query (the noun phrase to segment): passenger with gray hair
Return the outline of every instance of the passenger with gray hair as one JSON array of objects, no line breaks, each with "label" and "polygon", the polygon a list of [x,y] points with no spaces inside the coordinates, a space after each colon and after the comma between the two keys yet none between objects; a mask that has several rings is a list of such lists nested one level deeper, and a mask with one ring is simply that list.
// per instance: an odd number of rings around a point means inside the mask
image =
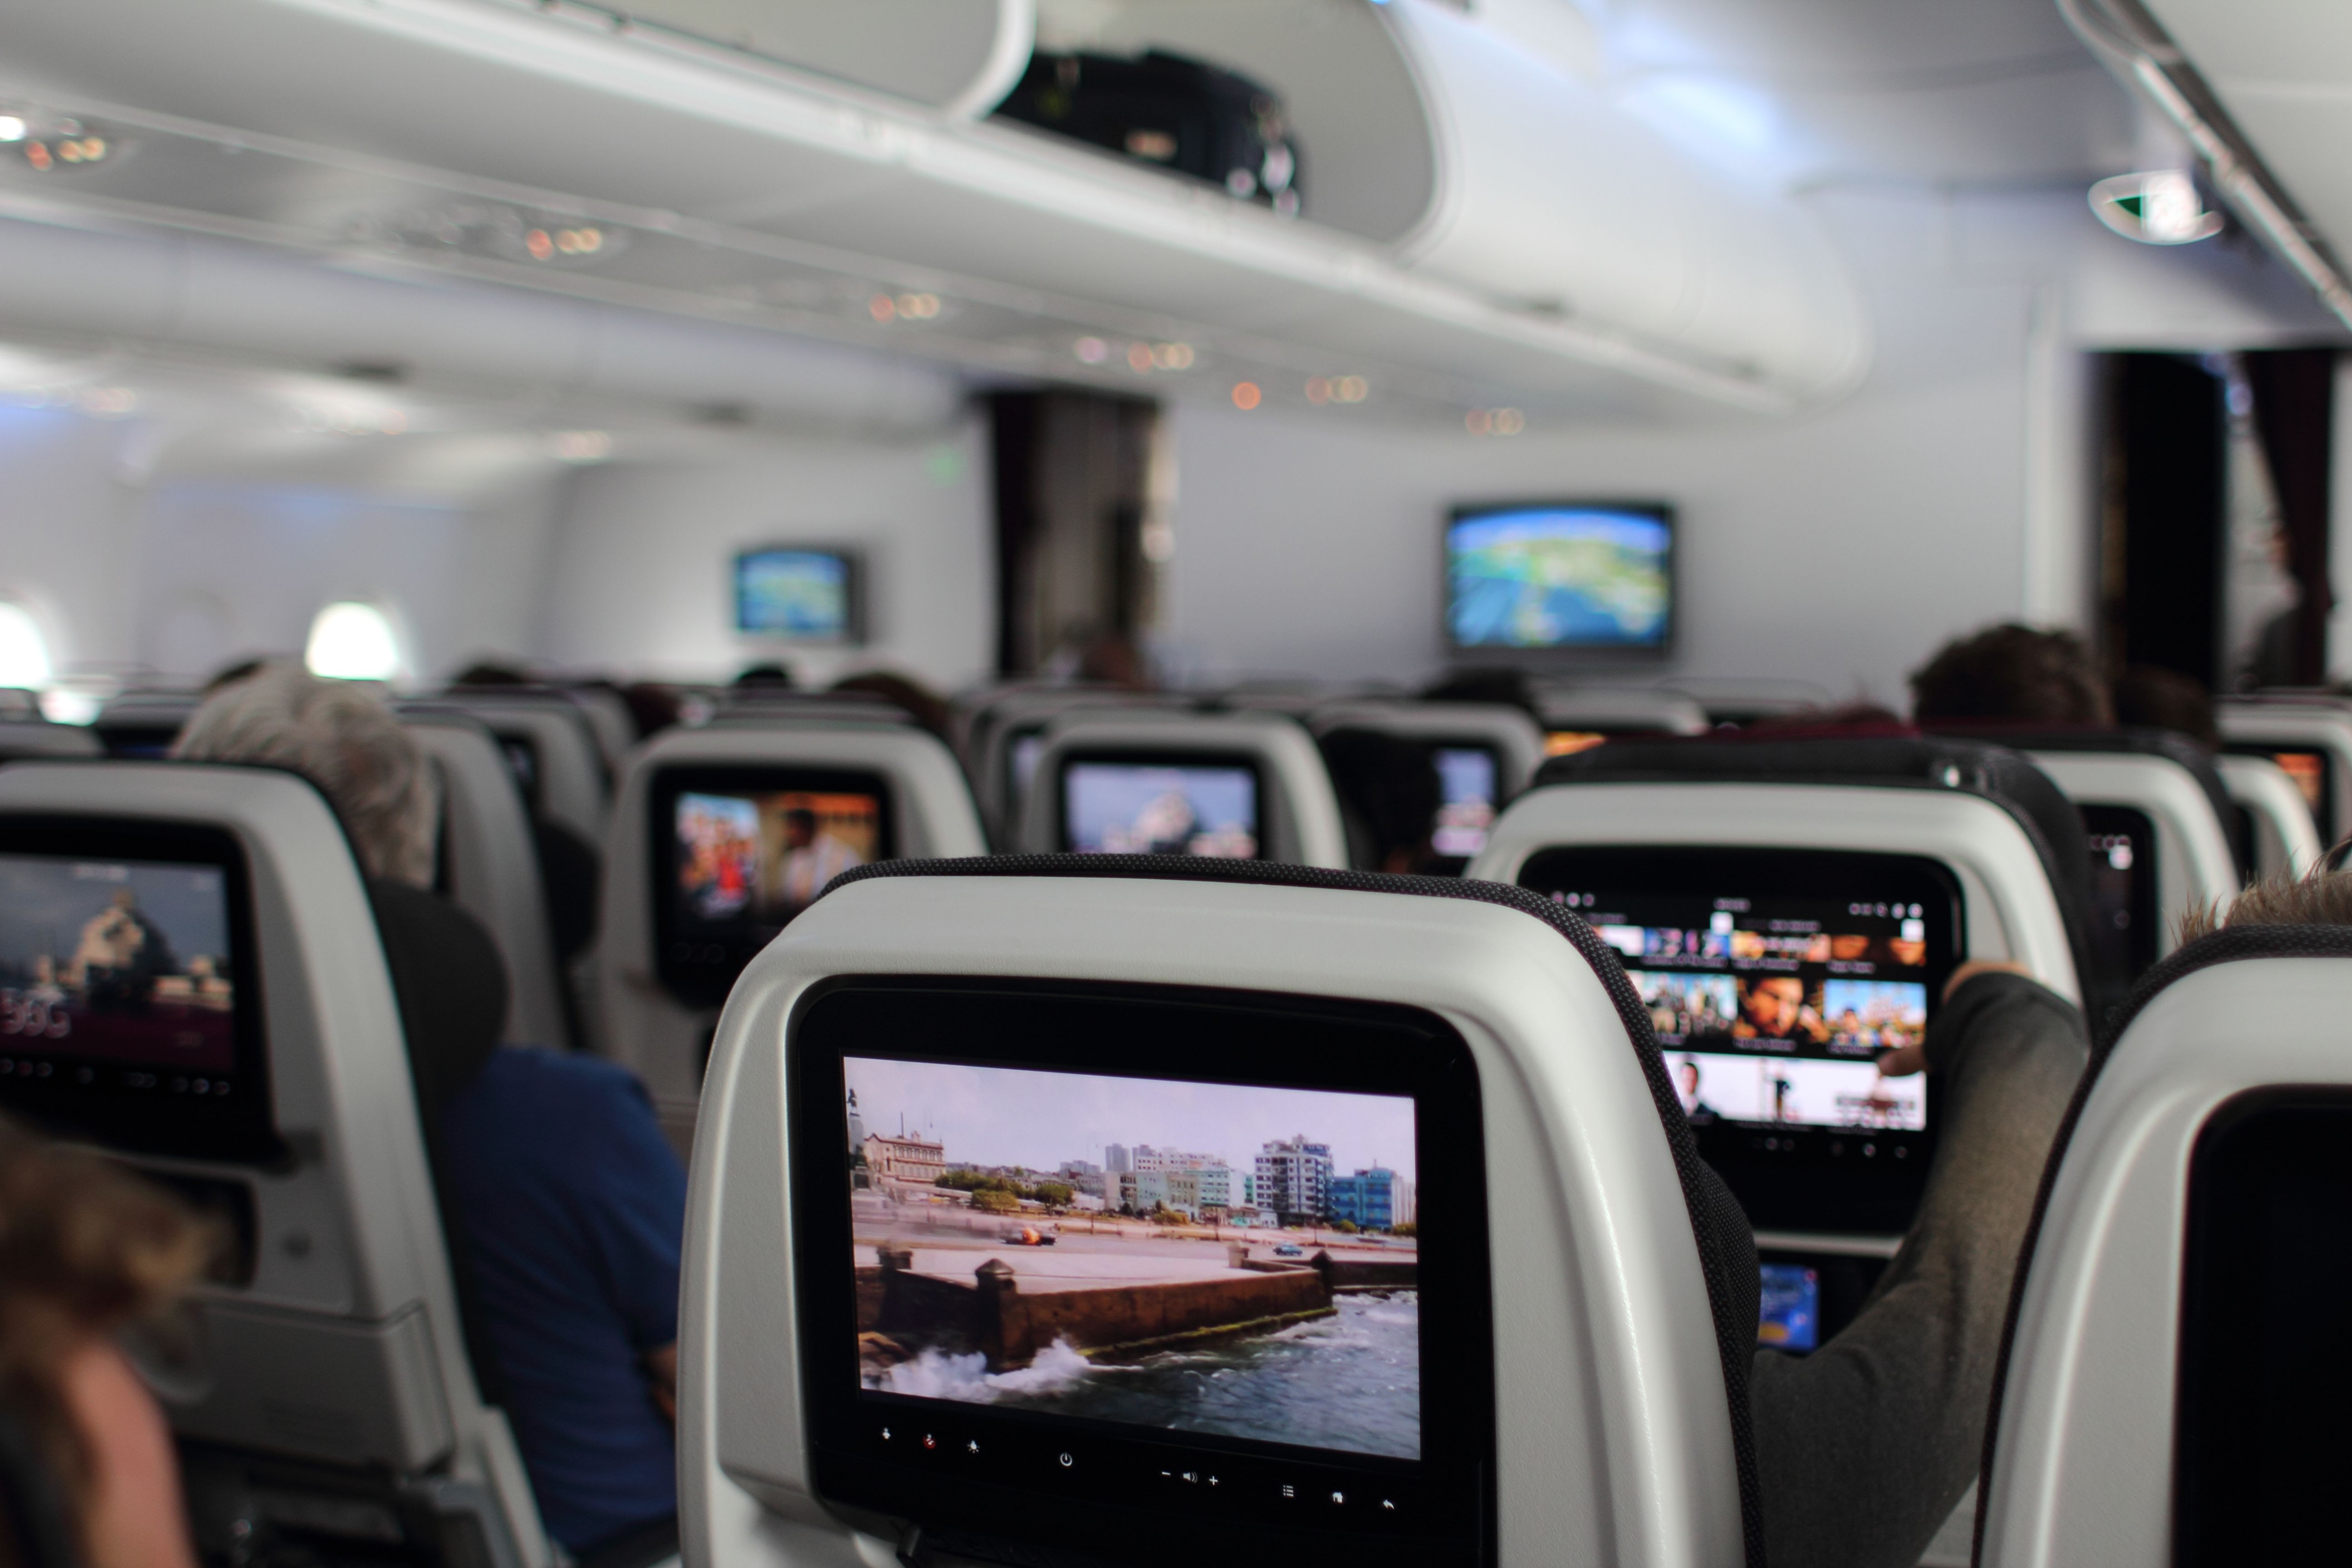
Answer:
[{"label": "passenger with gray hair", "polygon": [[[469,1275],[482,1329],[505,1386],[503,1398],[548,1531],[576,1557],[675,1538],[677,1309],[687,1180],[641,1082],[617,1064],[538,1048],[495,1046],[505,995],[502,974],[490,986],[500,1017],[474,1053],[432,1035],[451,1033],[446,1012],[402,1000],[421,1113],[460,1267]],[[277,662],[219,686],[189,721],[173,753],[183,760],[276,765],[306,776],[330,801],[352,840],[397,974],[394,924],[404,912],[471,923],[431,895],[440,790],[431,762],[388,706],[365,688]],[[462,989],[463,975],[436,976],[448,990]],[[480,958],[496,965],[483,932]]]},{"label": "passenger with gray hair", "polygon": [[353,683],[317,679],[291,661],[261,665],[251,674],[216,689],[188,720],[170,754],[182,760],[271,765],[299,773],[319,787],[341,817],[368,877],[426,888],[433,882],[440,788],[429,760],[384,702]]}]

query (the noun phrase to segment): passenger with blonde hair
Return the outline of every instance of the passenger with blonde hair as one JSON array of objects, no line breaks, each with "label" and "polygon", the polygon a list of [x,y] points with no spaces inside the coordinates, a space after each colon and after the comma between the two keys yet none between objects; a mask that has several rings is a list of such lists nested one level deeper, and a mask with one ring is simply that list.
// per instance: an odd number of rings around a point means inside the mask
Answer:
[{"label": "passenger with blonde hair", "polygon": [[220,1237],[172,1197],[96,1154],[58,1148],[11,1120],[0,1117],[0,1564],[74,1561],[88,1568],[195,1568],[175,1454],[163,1413],[117,1341],[117,1335],[162,1323],[212,1258]]}]

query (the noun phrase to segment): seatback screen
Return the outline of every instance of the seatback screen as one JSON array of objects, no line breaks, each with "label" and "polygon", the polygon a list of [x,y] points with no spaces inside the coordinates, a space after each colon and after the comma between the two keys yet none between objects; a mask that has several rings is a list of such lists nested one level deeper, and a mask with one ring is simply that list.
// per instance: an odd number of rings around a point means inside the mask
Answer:
[{"label": "seatback screen", "polygon": [[1062,772],[1063,848],[1077,853],[1159,854],[1245,859],[1263,856],[1259,779],[1255,766],[1244,760],[1084,758],[1067,758]]},{"label": "seatback screen", "polygon": [[2161,917],[2156,881],[2157,847],[2154,825],[2147,814],[2132,807],[2085,805],[2079,808],[2085,828],[2092,897],[2090,942],[2098,971],[2112,984],[2127,985],[2157,962]]},{"label": "seatback screen", "polygon": [[1673,1083],[1705,1155],[1725,1174],[1758,1225],[1793,1229],[1901,1231],[1924,1178],[1932,1123],[1932,1089],[1924,1075],[1887,1076],[1879,1065],[1885,1052],[1920,1043],[1959,949],[1960,914],[1957,885],[1937,863],[1916,858],[1867,853],[1680,849],[1556,849],[1530,858],[1519,880],[1576,910],[1618,952],[1649,1014]]},{"label": "seatback screen", "polygon": [[2322,844],[2333,847],[2339,830],[2335,823],[2331,762],[2327,752],[2319,749],[2281,748],[2243,742],[2229,744],[2225,749],[2232,754],[2258,757],[2273,762],[2283,770],[2296,785],[2313,816]]},{"label": "seatback screen", "polygon": [[[1419,1458],[1422,1444],[1414,1105],[1409,1098],[850,1057],[844,1063],[851,1148],[853,1262],[879,1297],[859,1325],[862,1388],[888,1394],[1045,1411],[1128,1425]],[[1396,1284],[1336,1292],[1306,1261],[1311,1247]],[[992,1261],[1011,1270],[1024,1322],[974,1269]]]},{"label": "seatback screen", "polygon": [[0,823],[0,1101],[42,1121],[124,1149],[244,1157],[273,1148],[251,965],[242,857],[228,835],[185,829],[23,832],[16,821]]},{"label": "seatback screen", "polygon": [[2340,1090],[2281,1089],[2247,1095],[2222,1106],[2201,1133],[2191,1161],[2180,1300],[2179,1386],[2175,1435],[2173,1561],[2186,1567],[2318,1560],[2333,1554],[2341,1531],[2340,1480],[2352,1462],[2352,1432],[2342,1417],[2352,1398],[2352,1340],[2344,1333],[2343,1303],[2352,1297],[2352,1099]]},{"label": "seatback screen", "polygon": [[[1133,987],[1043,996],[1014,986],[872,983],[827,993],[799,1025],[794,1125],[803,1344],[820,1486],[826,1495],[926,1520],[926,1528],[988,1525],[996,1555],[1083,1534],[1090,1508],[1158,1510],[1180,1533],[1303,1528],[1365,1542],[1378,1560],[1472,1562],[1484,1506],[1479,1454],[1491,1451],[1491,1328],[1475,1079],[1459,1037],[1428,1016],[1393,1006],[1312,1012],[1193,992],[1153,1002]],[[993,1488],[998,1507],[955,1488],[961,1479]]]},{"label": "seatback screen", "polygon": [[877,775],[763,769],[667,771],[652,790],[659,970],[676,993],[697,1003],[720,999],[748,961],[841,873],[891,855],[887,788]]},{"label": "seatback screen", "polygon": [[1432,829],[1431,848],[1439,857],[1466,860],[1483,852],[1499,804],[1499,767],[1495,752],[1489,747],[1440,744],[1432,753],[1440,783],[1440,805]]}]

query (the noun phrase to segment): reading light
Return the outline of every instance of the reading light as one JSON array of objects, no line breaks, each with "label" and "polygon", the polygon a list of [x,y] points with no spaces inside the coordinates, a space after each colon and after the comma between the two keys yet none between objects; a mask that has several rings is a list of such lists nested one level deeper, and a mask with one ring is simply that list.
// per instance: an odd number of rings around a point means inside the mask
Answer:
[{"label": "reading light", "polygon": [[1234,384],[1230,396],[1234,405],[1238,410],[1248,411],[1255,409],[1262,400],[1262,391],[1255,383],[1245,381]]},{"label": "reading light", "polygon": [[2128,174],[2104,179],[2092,185],[2088,194],[2091,208],[2105,226],[2123,237],[2141,243],[2169,246],[2191,243],[2216,236],[2226,224],[2222,214],[2206,208],[2192,175],[2176,169]]},{"label": "reading light", "polygon": [[401,663],[398,643],[387,616],[374,605],[345,600],[326,605],[315,618],[305,651],[305,664],[311,673],[324,679],[388,681],[399,673]]},{"label": "reading light", "polygon": [[0,115],[0,142],[13,143],[22,142],[28,132],[26,121],[20,116],[11,114]]}]

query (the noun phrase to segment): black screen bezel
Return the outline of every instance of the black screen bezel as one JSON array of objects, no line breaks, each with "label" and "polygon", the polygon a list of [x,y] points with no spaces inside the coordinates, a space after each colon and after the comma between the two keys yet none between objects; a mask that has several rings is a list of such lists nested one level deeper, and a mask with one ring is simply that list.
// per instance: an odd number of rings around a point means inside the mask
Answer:
[{"label": "black screen bezel", "polygon": [[51,1065],[49,1076],[26,1079],[20,1071],[0,1076],[0,1105],[62,1135],[81,1138],[116,1151],[247,1165],[276,1165],[288,1154],[275,1123],[250,874],[245,847],[232,831],[214,825],[152,820],[13,814],[0,816],[0,854],[64,860],[160,862],[215,869],[221,873],[230,940],[229,968],[235,1000],[231,1014],[236,1055],[230,1096],[194,1096],[194,1081],[218,1078],[132,1063],[90,1062],[68,1054],[47,1054],[10,1043],[0,1056]]},{"label": "black screen bezel", "polygon": [[[1106,1541],[1124,1543],[1123,1560],[1176,1564],[1230,1549],[1234,1529],[1302,1552],[1345,1542],[1351,1553],[1386,1563],[1493,1562],[1494,1375],[1482,1110],[1476,1068],[1468,1047],[1449,1025],[1419,1008],[1184,987],[937,977],[844,977],[815,988],[797,1005],[787,1044],[800,1364],[813,1478],[827,1503],[923,1524],[928,1540],[955,1531],[998,1548],[1044,1546],[1101,1559]],[[1420,1205],[1474,1219],[1438,1235],[1431,1277],[1462,1283],[1422,1298],[1423,1458],[1412,1461],[872,1393],[859,1388],[854,1274],[841,1264],[853,1244],[847,1168],[841,1153],[845,1056],[879,1057],[1189,1081],[1410,1094],[1415,1099]],[[1327,1509],[1297,1525],[1259,1480],[1296,1473],[1300,1503],[1378,1487],[1407,1500],[1397,1517]],[[876,1433],[894,1418],[941,1432],[939,1451],[883,1447]],[[1011,1471],[971,1480],[949,1467],[965,1441],[979,1441]],[[1234,1486],[1211,1492],[1171,1478],[1239,1468]],[[1183,1073],[1129,1071],[1128,1062],[1183,1060]]]},{"label": "black screen bezel", "polygon": [[[2175,1563],[2186,1567],[2322,1558],[2339,1548],[2334,1488],[2344,1447],[2341,1391],[2352,1386],[2340,1331],[2341,1298],[2285,1291],[2322,1270],[2352,1279],[2345,1251],[2302,1224],[2281,1230],[2275,1200],[2281,1182],[2316,1175],[2341,1187],[2352,1182],[2344,1151],[2352,1145],[2352,1089],[2327,1085],[2265,1088],[2239,1094],[2216,1108],[2200,1131],[2189,1158],[2180,1278],[2173,1448],[2172,1530]],[[2310,1259],[2299,1280],[2281,1278],[2268,1264],[2282,1245]],[[2317,1358],[2309,1354],[2315,1339],[2327,1343]]]},{"label": "black screen bezel", "polygon": [[[1450,509],[1438,534],[1438,606],[1440,643],[1450,655],[1481,658],[1513,663],[1656,664],[1671,658],[1681,635],[1680,531],[1676,507],[1664,500],[1613,498],[1545,498],[1459,504]],[[1641,645],[1571,643],[1530,647],[1457,642],[1452,615],[1453,531],[1463,522],[1493,513],[1517,510],[1576,510],[1615,511],[1650,516],[1664,524],[1668,536],[1664,558],[1668,596],[1664,627],[1656,643]]]},{"label": "black screen bezel", "polygon": [[[1931,1027],[1946,982],[1966,951],[1965,903],[1957,880],[1942,863],[1925,857],[1868,851],[1772,849],[1749,847],[1561,847],[1536,852],[1520,868],[1518,885],[1548,895],[1559,889],[1588,888],[1664,897],[1852,898],[1857,888],[1902,892],[1906,902],[1919,901],[1928,924],[1927,1005]],[[1924,1189],[1940,1124],[1940,1095],[1928,1093],[1924,1131],[1801,1127],[1766,1129],[1727,1121],[1692,1126],[1700,1154],[1721,1173],[1758,1229],[1801,1233],[1897,1235],[1907,1229]]]},{"label": "black screen bezel", "polygon": [[669,765],[657,771],[647,786],[649,870],[656,976],[676,999],[689,1006],[714,1006],[723,1002],[745,966],[772,938],[703,943],[719,953],[681,952],[677,896],[677,803],[685,793],[738,794],[790,792],[865,794],[877,800],[877,861],[898,857],[895,802],[888,782],[881,773],[865,770],[751,763]]},{"label": "black screen bezel", "polygon": [[[1252,782],[1255,816],[1256,852],[1250,859],[1269,859],[1272,805],[1265,771],[1258,759],[1249,753],[1168,750],[1083,749],[1067,752],[1055,761],[1056,773],[1053,780],[1056,848],[1066,853],[1098,853],[1076,849],[1069,816],[1068,777],[1071,767],[1090,764],[1142,768],[1161,767],[1234,770],[1247,773]],[[1037,787],[1033,776],[1031,789]]]},{"label": "black screen bezel", "polygon": [[[2159,958],[2162,921],[2157,885],[2158,828],[2148,812],[2128,805],[2077,804],[2085,831],[2085,855],[2089,854],[2088,839],[2096,837],[2124,835],[2133,839],[2135,861],[2130,870],[2130,925],[2126,969],[2115,975],[2126,992]],[[2094,881],[2090,914],[2095,931],[2103,910]]]}]

